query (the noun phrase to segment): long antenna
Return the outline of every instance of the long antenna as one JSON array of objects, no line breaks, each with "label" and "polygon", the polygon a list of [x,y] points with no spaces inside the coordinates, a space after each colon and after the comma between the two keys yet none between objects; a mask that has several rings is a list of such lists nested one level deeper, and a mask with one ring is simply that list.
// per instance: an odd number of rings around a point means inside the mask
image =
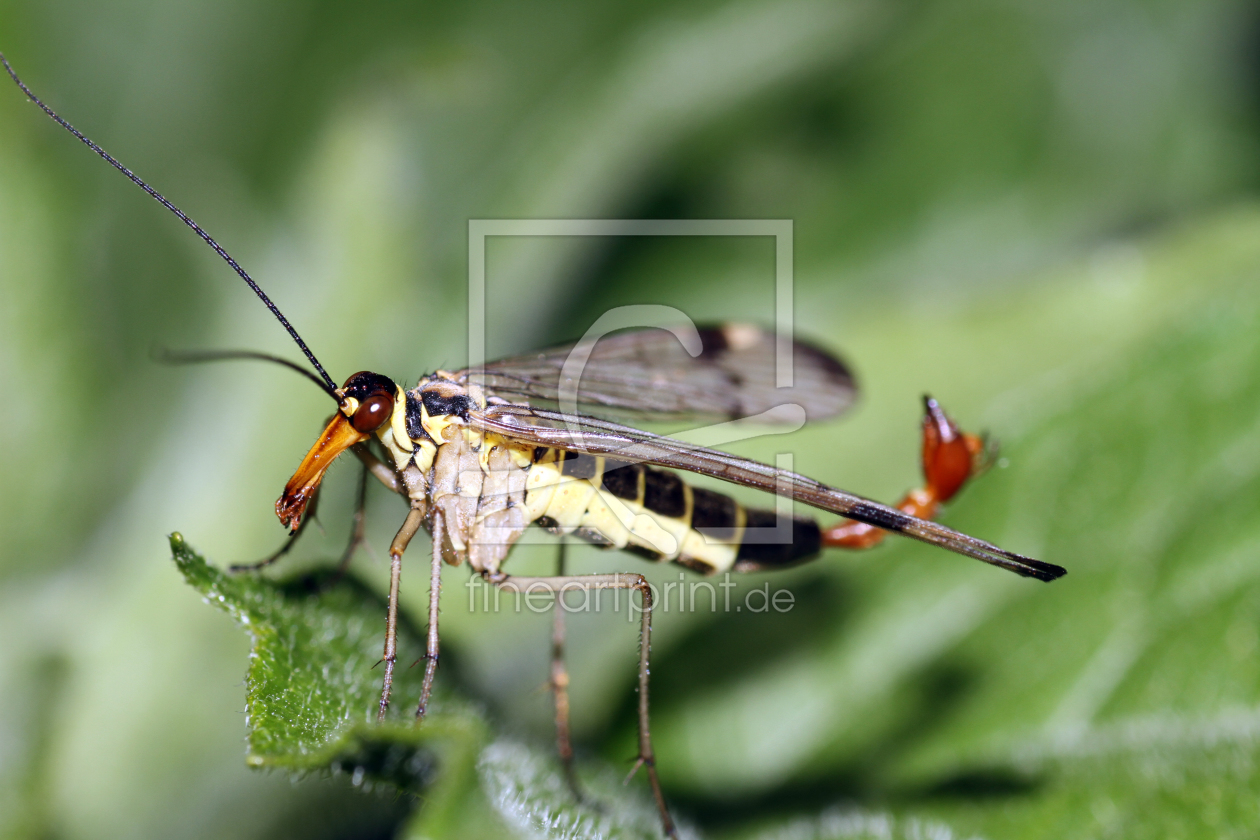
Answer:
[{"label": "long antenna", "polygon": [[328,388],[320,378],[304,367],[292,361],[269,354],[250,350],[173,350],[163,347],[155,347],[152,353],[154,360],[164,364],[173,365],[194,364],[236,360],[252,360],[270,362],[289,368],[308,379],[339,402],[334,390]]},{"label": "long antenna", "polygon": [[218,244],[211,236],[189,217],[153,188],[75,128],[40,100],[17,75],[1,52],[0,62],[19,88],[50,117],[180,219],[202,239],[225,261],[233,268],[283,326],[324,380],[330,392],[336,389],[336,385],[292,325],[257,284],[223,247]]}]

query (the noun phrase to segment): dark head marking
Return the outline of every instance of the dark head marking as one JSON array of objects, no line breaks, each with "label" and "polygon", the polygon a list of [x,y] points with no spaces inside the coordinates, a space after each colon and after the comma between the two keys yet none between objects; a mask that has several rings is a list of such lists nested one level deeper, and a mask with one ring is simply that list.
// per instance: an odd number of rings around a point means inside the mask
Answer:
[{"label": "dark head marking", "polygon": [[361,371],[351,376],[346,382],[342,390],[346,397],[355,399],[359,404],[350,419],[355,429],[362,433],[374,432],[386,423],[392,415],[397,389],[396,384],[390,379],[380,374],[367,371]]}]

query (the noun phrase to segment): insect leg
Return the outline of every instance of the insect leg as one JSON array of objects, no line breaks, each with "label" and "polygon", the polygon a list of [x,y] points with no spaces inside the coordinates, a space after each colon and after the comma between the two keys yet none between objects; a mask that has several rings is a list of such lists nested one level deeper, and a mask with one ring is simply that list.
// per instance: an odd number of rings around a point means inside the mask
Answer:
[{"label": "insect leg", "polygon": [[376,457],[363,442],[352,446],[352,450],[371,474],[390,490],[406,497],[407,493],[406,489],[393,469]]},{"label": "insect leg", "polygon": [[[896,507],[903,512],[921,519],[933,519],[942,504],[952,498],[970,478],[986,467],[989,455],[982,437],[962,432],[932,397],[924,396],[925,412],[922,424],[922,466],[925,479],[924,487],[908,492]],[[878,545],[888,533],[884,530],[868,524],[849,520],[844,520],[822,531],[822,544],[827,547],[863,549]]]},{"label": "insect leg", "polygon": [[[354,554],[365,539],[365,520],[367,477],[369,472],[366,466],[360,472],[350,537],[333,574],[319,584],[320,588],[331,586],[338,582],[344,575]],[[309,513],[299,526],[299,530],[290,536],[283,547],[272,555],[256,564],[233,566],[230,571],[256,570],[275,562],[289,552],[309,521],[314,518],[315,499],[308,507]]]},{"label": "insect leg", "polygon": [[390,549],[391,573],[387,612],[386,635],[382,660],[386,663],[378,715],[378,722],[383,722],[389,700],[396,657],[396,643],[398,612],[398,598],[402,555],[411,539],[423,524],[424,512],[413,507],[392,542]]},{"label": "insect leg", "polygon": [[334,582],[339,580],[346,572],[355,552],[364,541],[365,535],[367,478],[370,468],[365,462],[360,472],[356,497],[356,505],[352,520],[352,528],[349,540],[338,563],[337,569],[330,581]]},{"label": "insect leg", "polygon": [[[357,444],[351,447],[365,467],[360,480],[351,538],[339,562],[334,580],[340,577],[345,571],[355,550],[362,544],[364,536],[364,515],[366,496],[366,477],[369,472],[392,491],[406,496],[406,490],[392,469],[375,456],[364,444]],[[254,563],[231,565],[228,570],[234,573],[259,570],[277,562],[290,552],[310,521],[315,519],[319,496],[317,489],[315,495],[308,504],[308,512],[295,532],[288,536],[281,548],[265,558]]]},{"label": "insect leg", "polygon": [[303,519],[296,530],[287,536],[282,546],[274,552],[261,560],[251,563],[230,565],[228,571],[234,573],[258,571],[279,561],[291,551],[299,538],[304,532],[309,522],[315,519],[319,496],[318,489],[307,505],[308,513]]},{"label": "insect leg", "polygon": [[656,804],[661,817],[664,834],[670,838],[677,838],[677,833],[660,786],[650,734],[648,689],[651,622],[653,599],[650,586],[642,575],[631,573],[600,574],[544,577],[517,577],[500,573],[485,575],[486,580],[504,590],[518,593],[549,592],[556,595],[569,590],[587,591],[607,589],[625,589],[640,592],[642,612],[639,653],[638,687],[639,750],[630,777],[641,767],[645,768]]},{"label": "insect leg", "polygon": [[[554,700],[557,749],[566,781],[574,798],[581,802],[585,799],[576,774],[571,736],[569,696],[568,692],[569,678],[564,657],[565,638],[564,593],[557,594],[553,617],[550,680]],[[566,543],[562,535],[558,546],[557,577],[565,577]]]},{"label": "insect leg", "polygon": [[438,620],[442,562],[442,512],[436,508],[433,513],[432,527],[433,541],[432,545],[428,624],[426,636],[425,671],[422,686],[421,695],[416,714],[417,720],[424,718],[430,697],[439,655]]}]

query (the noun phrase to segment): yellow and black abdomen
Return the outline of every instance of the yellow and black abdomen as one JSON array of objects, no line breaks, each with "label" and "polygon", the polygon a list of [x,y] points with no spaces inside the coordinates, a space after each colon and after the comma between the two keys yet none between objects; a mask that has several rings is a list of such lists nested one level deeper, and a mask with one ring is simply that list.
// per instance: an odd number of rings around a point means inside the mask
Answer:
[{"label": "yellow and black abdomen", "polygon": [[672,560],[706,574],[778,568],[811,558],[821,549],[821,534],[815,521],[792,516],[778,517],[774,511],[747,509],[727,495],[687,484],[673,472],[624,461],[541,447],[534,450],[526,484],[526,505],[529,519],[561,533],[571,533],[601,546],[636,551],[660,561]]}]

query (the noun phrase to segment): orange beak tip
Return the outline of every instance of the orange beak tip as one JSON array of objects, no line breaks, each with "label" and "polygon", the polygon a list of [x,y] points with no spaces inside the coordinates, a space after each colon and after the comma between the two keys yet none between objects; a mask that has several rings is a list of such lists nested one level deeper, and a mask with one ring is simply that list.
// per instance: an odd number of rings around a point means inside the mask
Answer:
[{"label": "orange beak tip", "polygon": [[301,490],[294,493],[286,492],[275,504],[276,513],[282,524],[288,528],[291,533],[296,532],[300,524],[310,496]]},{"label": "orange beak tip", "polygon": [[306,508],[315,495],[326,471],[337,456],[354,444],[366,439],[369,435],[356,431],[342,413],[338,412],[334,416],[293,475],[276,504],[276,513],[281,522],[293,533],[299,528]]}]

